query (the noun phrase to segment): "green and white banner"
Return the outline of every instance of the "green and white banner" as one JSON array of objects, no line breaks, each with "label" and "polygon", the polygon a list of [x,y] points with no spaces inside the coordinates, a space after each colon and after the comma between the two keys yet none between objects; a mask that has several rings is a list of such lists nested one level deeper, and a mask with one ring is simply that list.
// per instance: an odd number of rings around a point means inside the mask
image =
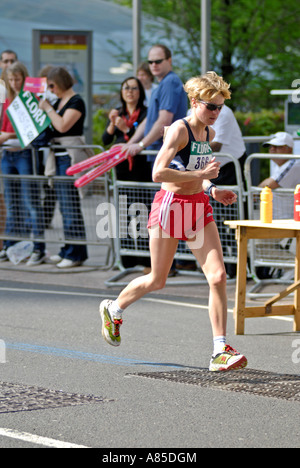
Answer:
[{"label": "green and white banner", "polygon": [[11,103],[7,110],[7,114],[13,126],[19,140],[22,148],[24,148],[29,145],[32,141],[50,125],[51,121],[48,116],[43,110],[39,109],[38,99],[31,92],[22,90],[21,91],[18,96]]}]

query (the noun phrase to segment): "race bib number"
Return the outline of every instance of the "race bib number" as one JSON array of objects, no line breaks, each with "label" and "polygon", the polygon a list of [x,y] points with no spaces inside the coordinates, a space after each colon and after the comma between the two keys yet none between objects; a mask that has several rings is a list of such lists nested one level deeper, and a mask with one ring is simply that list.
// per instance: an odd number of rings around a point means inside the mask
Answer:
[{"label": "race bib number", "polygon": [[201,170],[211,161],[212,157],[212,150],[210,146],[209,142],[200,142],[192,141],[191,144],[191,149],[188,166],[185,168],[190,171],[195,170]]}]

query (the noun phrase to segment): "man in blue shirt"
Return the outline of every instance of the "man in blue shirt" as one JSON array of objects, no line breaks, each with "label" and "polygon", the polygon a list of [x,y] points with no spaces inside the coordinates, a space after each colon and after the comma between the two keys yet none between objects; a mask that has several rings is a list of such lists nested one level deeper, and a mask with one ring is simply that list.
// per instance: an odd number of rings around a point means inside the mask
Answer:
[{"label": "man in blue shirt", "polygon": [[[172,70],[172,60],[171,51],[165,46],[161,44],[157,44],[152,46],[148,54],[148,62],[152,73],[156,78],[159,83],[159,85],[152,93],[147,113],[147,116],[137,129],[134,135],[128,143],[127,147],[129,154],[134,156],[146,148],[150,150],[158,150],[162,147],[164,127],[169,127],[174,121],[186,116],[187,110],[187,97],[180,79]],[[155,155],[149,155],[148,160],[154,163]]]}]

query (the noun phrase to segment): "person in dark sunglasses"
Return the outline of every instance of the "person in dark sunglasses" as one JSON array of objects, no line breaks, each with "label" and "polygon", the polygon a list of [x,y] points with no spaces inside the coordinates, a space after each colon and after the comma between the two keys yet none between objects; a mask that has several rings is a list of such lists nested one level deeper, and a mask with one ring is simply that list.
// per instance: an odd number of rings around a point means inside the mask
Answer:
[{"label": "person in dark sunglasses", "polygon": [[[209,72],[203,76],[190,79],[184,87],[191,104],[191,113],[188,117],[175,121],[167,130],[163,145],[156,158],[153,170],[153,181],[162,184],[155,196],[148,222],[151,263],[151,272],[130,282],[114,301],[107,299],[100,303],[100,314],[102,321],[102,334],[107,343],[113,346],[121,345],[120,327],[123,323],[123,313],[125,309],[148,293],[164,287],[180,239],[186,241],[206,276],[210,289],[208,308],[213,337],[213,353],[209,366],[209,371],[224,371],[244,368],[247,364],[247,359],[226,343],[227,306],[226,275],[218,230],[214,221],[209,195],[222,204],[226,206],[236,202],[237,196],[231,191],[218,188],[209,181],[219,174],[219,164],[212,155],[210,143],[215,135],[209,124],[217,118],[218,110],[212,113],[198,101],[203,100],[221,106],[231,95],[228,84],[214,72]],[[188,343],[189,336],[196,336],[196,322],[191,323],[188,331],[182,331],[181,339]],[[166,331],[163,339],[169,339]]]},{"label": "person in dark sunglasses", "polygon": [[208,110],[213,112],[214,111],[219,110],[217,111],[221,111],[224,104],[218,105],[208,102],[207,102],[200,100],[199,99],[199,103],[201,103],[205,105]]},{"label": "person in dark sunglasses", "polygon": [[161,58],[163,59],[153,60],[148,60],[148,64],[151,65],[155,64],[157,65],[161,64],[164,60],[168,60],[165,58]]},{"label": "person in dark sunglasses", "polygon": [[10,66],[12,64],[18,60],[17,53],[11,50],[5,50],[1,52],[0,61],[0,67],[3,71],[4,70]]},{"label": "person in dark sunglasses", "polygon": [[[159,84],[157,88],[153,90],[148,107],[146,119],[139,127],[134,135],[129,141],[125,148],[131,156],[134,156],[146,148],[152,150],[159,151],[163,142],[163,130],[170,125],[176,120],[185,116],[187,111],[187,99],[183,88],[183,84],[178,76],[172,71],[172,55],[170,49],[162,44],[154,44],[148,52],[148,63],[152,74]],[[155,159],[155,155],[148,155],[147,159],[153,167]]]}]

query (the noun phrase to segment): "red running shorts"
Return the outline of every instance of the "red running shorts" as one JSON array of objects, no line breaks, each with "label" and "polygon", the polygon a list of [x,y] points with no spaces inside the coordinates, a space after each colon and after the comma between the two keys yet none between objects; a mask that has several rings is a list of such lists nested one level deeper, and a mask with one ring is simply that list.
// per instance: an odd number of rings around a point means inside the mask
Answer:
[{"label": "red running shorts", "polygon": [[209,197],[203,191],[197,194],[187,195],[178,194],[161,189],[155,196],[153,201],[148,223],[148,228],[153,227],[158,224],[165,233],[174,238],[186,241],[190,240],[209,223],[213,221],[213,210],[209,202]]}]

